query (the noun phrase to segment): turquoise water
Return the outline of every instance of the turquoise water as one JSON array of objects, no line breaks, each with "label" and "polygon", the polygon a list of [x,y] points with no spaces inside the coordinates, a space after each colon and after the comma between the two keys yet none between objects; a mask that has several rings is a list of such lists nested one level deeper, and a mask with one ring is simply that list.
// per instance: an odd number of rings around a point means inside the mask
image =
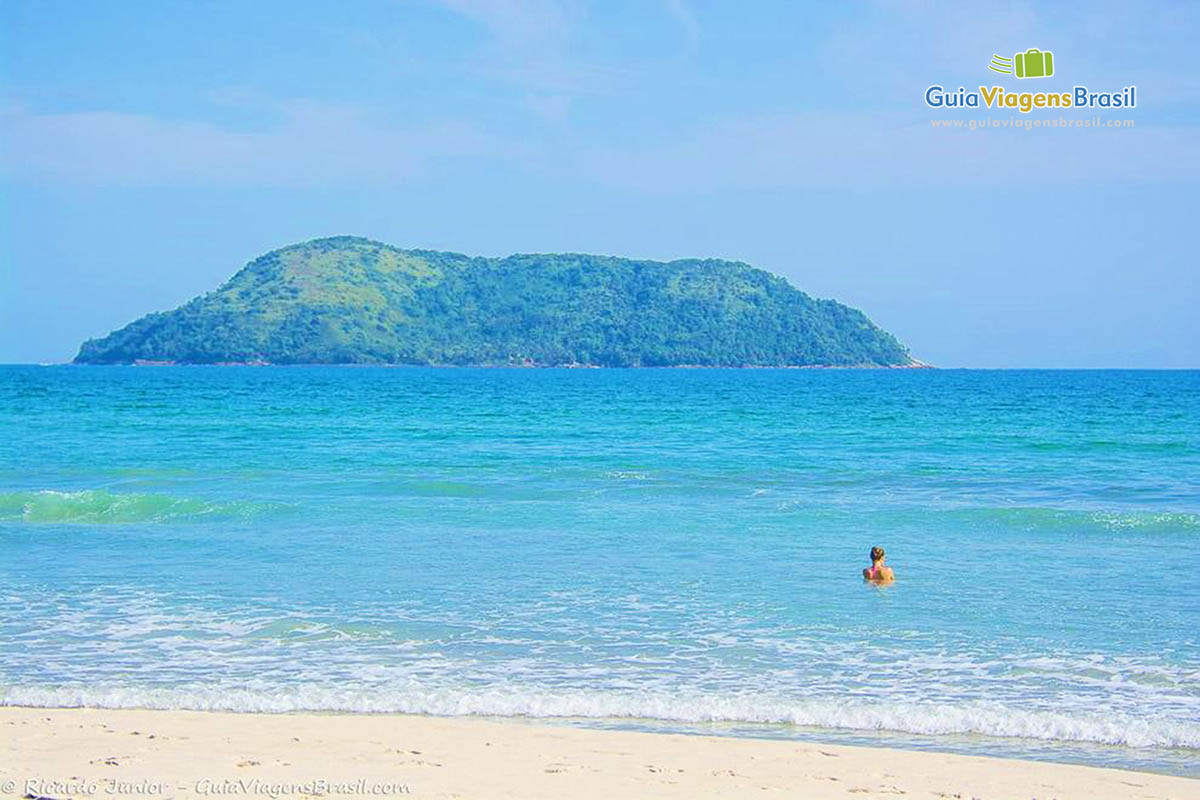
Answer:
[{"label": "turquoise water", "polygon": [[[0,703],[288,711],[307,709],[556,717],[580,723],[923,747],[1200,773],[1200,577],[1200,372],[1038,372],[737,370],[476,370],[337,368],[135,368],[3,367],[0,381]],[[886,589],[863,585],[858,575],[873,544],[885,545],[900,581]]]}]

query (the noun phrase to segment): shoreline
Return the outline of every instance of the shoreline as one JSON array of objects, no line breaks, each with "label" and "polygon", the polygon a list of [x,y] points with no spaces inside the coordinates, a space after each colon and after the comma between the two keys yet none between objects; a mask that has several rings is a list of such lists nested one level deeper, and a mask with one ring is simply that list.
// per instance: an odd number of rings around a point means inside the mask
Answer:
[{"label": "shoreline", "polygon": [[573,727],[534,720],[382,714],[263,713],[5,706],[0,715],[0,797],[34,796],[59,799],[96,795],[136,797],[269,796],[403,796],[445,798],[601,798],[791,796],[810,798],[1099,798],[1187,798],[1200,794],[1200,779],[1129,770],[1002,758],[813,742]]},{"label": "shoreline", "polygon": [[197,362],[177,361],[139,360],[131,362],[81,362],[71,361],[36,365],[43,366],[103,367],[245,367],[298,368],[313,367],[368,368],[465,369],[534,370],[703,370],[709,369],[740,370],[937,370],[936,366],[914,359],[912,363],[904,364],[725,364],[611,365],[583,363],[567,364],[547,364],[535,363],[525,364],[503,363],[460,364],[438,363],[347,363],[305,362],[288,363],[261,361]]}]

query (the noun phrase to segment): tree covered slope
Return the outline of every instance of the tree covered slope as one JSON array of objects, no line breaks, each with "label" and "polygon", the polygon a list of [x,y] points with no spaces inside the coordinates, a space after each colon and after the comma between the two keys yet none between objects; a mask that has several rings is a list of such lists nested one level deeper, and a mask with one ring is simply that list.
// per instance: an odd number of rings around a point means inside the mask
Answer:
[{"label": "tree covered slope", "polygon": [[578,254],[516,255],[501,259],[471,258],[460,254],[402,249],[361,238],[335,236],[278,249],[249,263],[220,288],[168,312],[152,313],[106,336],[83,343],[75,362],[97,364],[168,361],[180,363],[255,362],[273,363],[502,365],[507,364],[626,366],[710,365],[715,366],[905,366],[912,363],[905,347],[858,311],[830,300],[814,300],[779,277],[741,263],[714,260],[642,261]]}]

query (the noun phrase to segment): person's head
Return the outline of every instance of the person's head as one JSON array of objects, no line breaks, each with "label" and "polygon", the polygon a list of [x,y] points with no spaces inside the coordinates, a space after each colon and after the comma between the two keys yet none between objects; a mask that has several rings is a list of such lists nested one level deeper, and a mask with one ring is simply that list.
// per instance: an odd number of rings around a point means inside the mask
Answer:
[{"label": "person's head", "polygon": [[878,563],[883,561],[885,557],[885,549],[879,546],[873,546],[870,551],[870,558],[873,563]]}]

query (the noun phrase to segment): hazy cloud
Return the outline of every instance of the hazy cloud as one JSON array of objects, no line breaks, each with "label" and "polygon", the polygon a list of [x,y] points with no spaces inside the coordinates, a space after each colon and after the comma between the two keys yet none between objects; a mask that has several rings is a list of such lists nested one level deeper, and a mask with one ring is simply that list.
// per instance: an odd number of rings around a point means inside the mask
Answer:
[{"label": "hazy cloud", "polygon": [[684,35],[688,50],[693,50],[699,45],[700,28],[689,4],[684,0],[665,0],[666,9],[679,25]]},{"label": "hazy cloud", "polygon": [[570,19],[580,11],[578,3],[557,2],[553,0],[438,0],[447,8],[484,26],[507,47],[528,49],[559,48],[565,43],[569,36],[572,25]]},{"label": "hazy cloud", "polygon": [[[1193,128],[1075,129],[1015,130],[1009,127],[978,130],[931,128],[933,113],[923,116],[895,113],[818,113],[814,112],[713,122],[681,138],[636,148],[595,148],[580,157],[576,167],[597,182],[650,192],[667,193],[755,188],[800,188],[808,186],[982,185],[1087,181],[1158,181],[1193,180],[1200,176],[1200,132]],[[1083,118],[1082,114],[1070,114],[1063,119]]]},{"label": "hazy cloud", "polygon": [[520,86],[534,94],[565,97],[573,93],[591,91],[607,83],[611,70],[588,63],[573,52],[587,9],[585,3],[568,0],[438,0],[439,4],[484,28],[490,34],[490,41],[478,57],[478,71],[483,75]]},{"label": "hazy cloud", "polygon": [[[935,129],[929,123],[938,114],[808,112],[713,121],[681,133],[617,148],[585,137],[560,138],[553,150],[484,133],[466,123],[453,121],[403,128],[381,125],[355,109],[293,103],[284,108],[284,122],[265,130],[243,131],[212,124],[106,111],[40,114],[13,107],[2,114],[7,141],[0,167],[9,177],[105,184],[211,183],[235,185],[288,185],[400,184],[420,175],[442,158],[469,157],[552,174],[563,180],[653,194],[736,189],[822,186],[973,185],[1075,181],[1174,181],[1200,178],[1200,131],[1192,127],[1141,126],[1131,129]],[[554,94],[527,98],[535,113],[550,121],[563,120],[568,99]],[[978,114],[958,118],[1026,121],[1016,115]],[[1063,119],[1088,118],[1074,112]]]},{"label": "hazy cloud", "polygon": [[236,130],[208,122],[166,119],[149,115],[102,111],[37,114],[20,107],[6,108],[0,121],[7,138],[0,166],[11,177],[39,180],[59,179],[89,183],[157,184],[198,182],[231,184],[306,185],[337,183],[398,183],[413,177],[439,158],[503,153],[504,147],[463,122],[447,122],[408,128],[383,126],[353,108],[294,102],[281,107],[283,122],[265,130]]}]

